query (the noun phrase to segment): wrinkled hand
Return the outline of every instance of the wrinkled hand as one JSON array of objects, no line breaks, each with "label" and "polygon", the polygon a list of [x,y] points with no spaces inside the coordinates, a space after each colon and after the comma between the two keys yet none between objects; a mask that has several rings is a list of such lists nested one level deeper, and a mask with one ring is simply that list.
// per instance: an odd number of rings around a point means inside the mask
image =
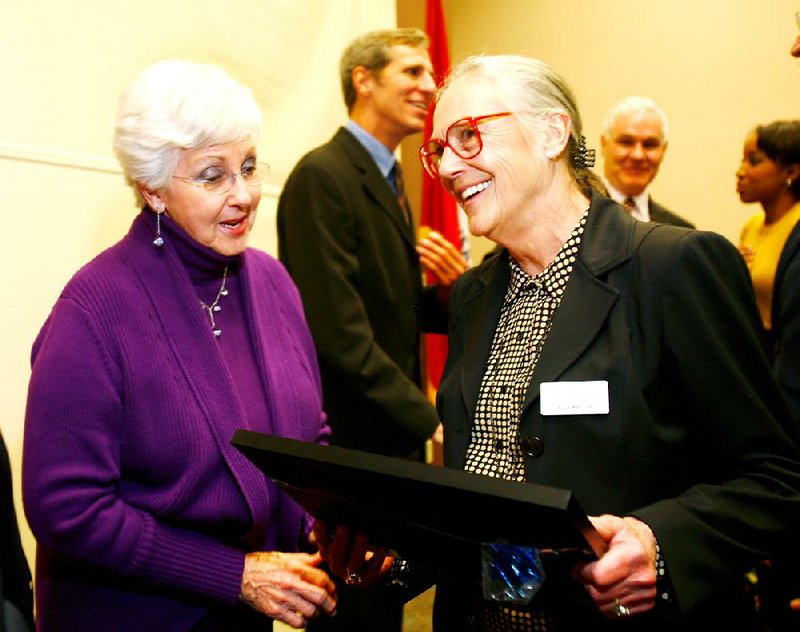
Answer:
[{"label": "wrinkled hand", "polygon": [[382,575],[389,570],[393,561],[385,549],[370,547],[365,534],[352,534],[349,528],[344,525],[337,525],[332,536],[323,522],[315,521],[312,537],[318,548],[322,557],[327,563],[332,572],[342,578],[349,584],[355,584],[367,587],[376,584]]},{"label": "wrinkled hand", "polygon": [[633,614],[646,612],[655,606],[656,594],[656,540],[650,528],[644,523],[633,517],[621,518],[609,515],[589,518],[600,535],[608,544],[608,549],[599,560],[587,563],[578,563],[573,573],[576,580],[585,586],[594,602],[606,617],[614,619],[618,617],[614,609],[617,604],[624,606]]},{"label": "wrinkled hand", "polygon": [[335,613],[336,605],[336,591],[334,583],[326,573],[317,567],[323,560],[318,554],[272,552],[253,552],[246,556],[241,588],[240,599],[256,610],[296,628],[305,627],[309,619],[317,617],[320,613],[331,615]]},{"label": "wrinkled hand", "polygon": [[463,272],[467,270],[468,264],[459,250],[437,231],[431,230],[418,243],[416,247],[421,263],[437,278],[437,285],[451,286]]}]

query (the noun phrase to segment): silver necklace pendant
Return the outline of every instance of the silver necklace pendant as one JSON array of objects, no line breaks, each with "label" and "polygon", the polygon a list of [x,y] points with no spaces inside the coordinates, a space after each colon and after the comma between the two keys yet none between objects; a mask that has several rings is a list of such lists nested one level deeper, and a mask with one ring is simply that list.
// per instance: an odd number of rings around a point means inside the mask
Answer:
[{"label": "silver necklace pendant", "polygon": [[226,266],[223,273],[222,284],[214,300],[211,305],[206,305],[201,299],[200,302],[201,308],[208,313],[210,321],[212,333],[215,338],[219,338],[222,332],[220,327],[217,326],[215,319],[215,313],[219,313],[222,308],[219,303],[221,298],[228,295],[228,291],[226,287],[226,282],[228,270],[228,267]]}]

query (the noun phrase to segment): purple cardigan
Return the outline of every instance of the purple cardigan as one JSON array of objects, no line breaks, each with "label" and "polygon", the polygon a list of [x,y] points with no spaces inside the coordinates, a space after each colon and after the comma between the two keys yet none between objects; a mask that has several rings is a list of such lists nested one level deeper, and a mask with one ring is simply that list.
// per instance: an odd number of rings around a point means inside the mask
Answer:
[{"label": "purple cardigan", "polygon": [[[262,428],[247,417],[187,273],[173,248],[154,249],[151,219],[145,210],[134,222],[127,236],[80,270],[66,286],[34,344],[25,430],[23,465],[23,497],[27,517],[38,542],[36,589],[39,630],[128,631],[189,629],[212,608],[234,605],[238,597],[245,553],[253,550],[296,550],[307,529],[306,515],[229,443],[236,428]],[[241,281],[259,369],[263,372],[272,429],[279,435],[314,442],[327,440],[316,356],[297,291],[282,266],[266,254],[249,248],[241,257]]]}]

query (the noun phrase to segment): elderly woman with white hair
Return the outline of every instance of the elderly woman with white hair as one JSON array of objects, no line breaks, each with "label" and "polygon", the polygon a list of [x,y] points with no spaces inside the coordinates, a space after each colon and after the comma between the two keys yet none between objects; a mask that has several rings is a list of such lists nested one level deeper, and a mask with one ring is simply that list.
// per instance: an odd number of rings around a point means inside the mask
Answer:
[{"label": "elderly woman with white hair", "polygon": [[[504,251],[461,276],[451,295],[449,355],[436,402],[444,427],[444,465],[521,484],[537,483],[573,491],[607,547],[592,561],[540,551],[546,577],[540,589],[496,594],[481,585],[480,560],[464,561],[475,573],[441,571],[436,591],[435,631],[757,629],[754,610],[744,591],[744,573],[754,562],[795,538],[800,508],[800,452],[761,345],[759,320],[745,266],[733,245],[717,234],[634,220],[620,205],[581,186],[592,156],[585,146],[575,99],[562,78],[541,61],[520,56],[468,58],[455,69],[438,95],[432,138],[420,148],[423,164],[457,200],[468,216],[470,232],[496,240]],[[328,526],[317,531],[323,552],[337,574],[362,572],[348,549]],[[522,579],[540,570],[519,555]],[[372,577],[382,555],[364,563],[364,577]]]},{"label": "elderly woman with white hair", "polygon": [[320,555],[307,553],[309,524],[306,514],[230,444],[234,429],[243,428],[319,443],[327,438],[315,352],[296,290],[282,266],[266,254],[246,247],[259,202],[264,169],[256,156],[261,114],[250,92],[217,67],[178,60],[154,63],[138,75],[121,98],[114,141],[116,154],[143,207],[125,237],[78,271],[64,289],[35,342],[24,438],[23,489],[25,511],[37,541],[36,604],[38,630],[112,631],[270,630],[272,617],[301,628],[310,618],[336,610],[332,580],[318,567]]}]

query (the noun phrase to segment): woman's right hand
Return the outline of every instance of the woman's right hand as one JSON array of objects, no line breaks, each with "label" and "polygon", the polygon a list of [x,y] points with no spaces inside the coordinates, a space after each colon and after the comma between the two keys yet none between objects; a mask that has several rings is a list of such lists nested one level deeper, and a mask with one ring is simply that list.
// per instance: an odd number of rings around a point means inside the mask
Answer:
[{"label": "woman's right hand", "polygon": [[242,581],[240,599],[259,612],[296,628],[305,627],[309,619],[316,618],[319,614],[334,615],[336,610],[336,592],[334,583],[324,571],[318,568],[322,561],[321,555],[317,554],[274,552],[254,552],[246,555]]}]

